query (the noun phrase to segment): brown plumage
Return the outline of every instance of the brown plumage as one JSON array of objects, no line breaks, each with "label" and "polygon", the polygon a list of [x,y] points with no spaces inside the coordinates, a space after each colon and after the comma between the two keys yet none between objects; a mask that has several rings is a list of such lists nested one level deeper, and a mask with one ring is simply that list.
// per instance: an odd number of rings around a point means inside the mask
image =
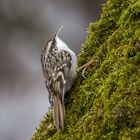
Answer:
[{"label": "brown plumage", "polygon": [[58,36],[58,34],[61,28],[60,28],[50,40],[44,45],[43,50],[41,56],[41,60],[43,72],[45,78],[46,88],[48,89],[49,95],[49,99],[50,103],[53,108],[53,116],[55,125],[58,130],[61,128],[63,129],[64,127],[65,107],[64,100],[64,96],[66,92],[70,89],[76,76],[77,64],[77,60],[76,56],[73,51],[70,50],[67,46]]}]

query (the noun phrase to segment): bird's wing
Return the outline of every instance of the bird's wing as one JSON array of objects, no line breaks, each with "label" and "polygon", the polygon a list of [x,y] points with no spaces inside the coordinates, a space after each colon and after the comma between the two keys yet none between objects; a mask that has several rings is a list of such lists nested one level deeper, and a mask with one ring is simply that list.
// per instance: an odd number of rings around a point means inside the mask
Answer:
[{"label": "bird's wing", "polygon": [[[72,59],[70,53],[64,50],[62,50],[62,51],[58,53],[58,57],[56,57],[56,59],[57,65],[56,63],[55,68],[53,74],[53,88],[55,92],[55,93],[62,94],[63,91],[60,90],[64,90],[67,80],[67,79],[71,66]],[[60,94],[59,96],[61,96]]]},{"label": "bird's wing", "polygon": [[53,54],[45,54],[41,56],[42,66],[45,78],[46,78],[46,85],[49,92],[49,93],[58,94],[62,99],[62,95],[66,82],[67,82],[67,78],[71,67],[72,59],[70,53],[65,50],[61,50],[60,52],[53,52]]},{"label": "bird's wing", "polygon": [[64,93],[65,87],[67,80],[68,75],[71,67],[72,59],[70,53],[64,50],[59,51],[61,52],[53,52],[52,54],[48,53],[43,55],[41,59],[42,63],[42,67],[44,72],[44,75],[46,79],[46,85],[49,92],[50,102],[51,103],[52,101],[53,109],[53,115],[56,127],[58,129],[62,128],[63,130],[64,124],[65,109],[64,100]]}]

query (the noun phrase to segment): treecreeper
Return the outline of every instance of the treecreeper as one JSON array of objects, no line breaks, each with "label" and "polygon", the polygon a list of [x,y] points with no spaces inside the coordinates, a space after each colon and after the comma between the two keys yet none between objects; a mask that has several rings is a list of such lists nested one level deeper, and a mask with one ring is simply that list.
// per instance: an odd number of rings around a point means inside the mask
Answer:
[{"label": "treecreeper", "polygon": [[77,74],[77,58],[74,52],[57,36],[62,28],[62,26],[47,42],[43,47],[41,55],[41,58],[42,68],[45,80],[46,87],[48,91],[49,94],[48,95],[51,108],[52,106],[53,111],[53,115],[54,123],[57,129],[57,130],[64,129],[65,109],[65,104],[64,100],[65,98],[65,94],[72,86]]}]

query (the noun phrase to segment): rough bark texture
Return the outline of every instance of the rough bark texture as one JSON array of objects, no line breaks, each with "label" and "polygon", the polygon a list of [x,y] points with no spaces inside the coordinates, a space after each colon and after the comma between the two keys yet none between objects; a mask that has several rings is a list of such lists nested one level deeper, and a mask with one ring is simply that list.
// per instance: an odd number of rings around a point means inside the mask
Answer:
[{"label": "rough bark texture", "polygon": [[57,132],[53,124],[52,114],[51,111],[43,118],[41,122],[39,127],[33,136],[32,140],[44,140],[48,139],[53,140],[55,139],[60,140],[79,140],[83,139],[88,140],[111,140],[120,139],[125,140],[140,139],[140,0],[107,0],[102,12],[101,18],[98,22],[90,24],[88,36],[86,41],[82,48],[81,52],[79,56],[79,66],[84,64],[91,60],[94,60],[94,63],[90,65],[87,69],[85,74],[86,78],[83,78],[80,71],[76,80],[73,88],[67,93],[66,98],[67,99],[66,106],[66,112],[65,127],[63,132]]}]

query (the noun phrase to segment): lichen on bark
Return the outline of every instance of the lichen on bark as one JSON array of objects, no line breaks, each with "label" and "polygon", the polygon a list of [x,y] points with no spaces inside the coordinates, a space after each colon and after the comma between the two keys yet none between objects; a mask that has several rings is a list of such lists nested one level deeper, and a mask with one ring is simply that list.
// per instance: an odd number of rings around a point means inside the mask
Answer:
[{"label": "lichen on bark", "polygon": [[50,112],[43,118],[32,139],[33,140],[44,140],[48,139],[50,140],[54,139],[61,140],[79,140],[83,139],[98,140],[111,140],[120,139],[125,140],[140,139],[140,0],[107,0],[102,12],[101,19],[95,23],[91,23],[88,30],[88,35],[85,43],[82,47],[78,60],[79,66],[84,64],[91,60],[94,60],[94,63],[88,67],[85,74],[86,78],[84,79],[82,76],[81,71],[79,72],[73,88],[67,93],[65,98],[67,99],[66,106],[66,110],[65,127],[63,132],[57,132],[53,124],[52,113]]}]

